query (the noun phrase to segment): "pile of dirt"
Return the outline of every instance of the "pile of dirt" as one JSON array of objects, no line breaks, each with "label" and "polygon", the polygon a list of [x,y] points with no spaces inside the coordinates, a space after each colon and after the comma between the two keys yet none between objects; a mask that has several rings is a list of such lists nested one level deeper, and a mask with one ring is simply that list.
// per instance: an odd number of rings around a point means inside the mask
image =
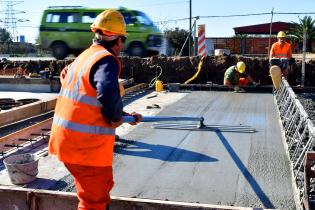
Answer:
[{"label": "pile of dirt", "polygon": [[[134,57],[129,57],[121,57],[123,69],[122,74],[122,78],[128,79],[133,77],[136,83],[149,82],[157,75],[160,73],[159,66],[162,68],[163,72],[160,78],[164,83],[183,83],[194,75],[197,70],[197,68],[201,57],[194,56],[192,57],[177,57],[155,56],[146,58]],[[192,83],[201,84],[209,82],[217,84],[222,84],[225,70],[229,67],[236,64],[236,62],[241,60],[246,63],[246,72],[263,85],[270,85],[271,81],[268,70],[269,70],[269,62],[267,58],[234,56],[207,56],[204,61],[200,74]],[[17,61],[11,62],[3,58],[0,63],[0,75],[3,75],[17,71],[20,69],[28,73],[36,73],[47,68],[51,71],[51,75],[58,75],[65,65],[69,64],[74,60],[46,61]],[[315,60],[311,60],[306,63],[305,86],[315,86]],[[297,61],[293,66],[289,74],[289,83],[294,86],[300,84],[301,72],[301,61]]]}]

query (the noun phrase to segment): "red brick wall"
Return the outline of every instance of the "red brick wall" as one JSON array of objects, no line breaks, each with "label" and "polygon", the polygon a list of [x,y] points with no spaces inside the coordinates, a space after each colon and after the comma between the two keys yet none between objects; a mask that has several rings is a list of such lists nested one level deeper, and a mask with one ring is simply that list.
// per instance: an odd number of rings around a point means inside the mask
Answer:
[{"label": "red brick wall", "polygon": [[[256,37],[250,37],[246,38],[243,42],[241,38],[235,38],[237,37],[233,38],[211,38],[213,42],[214,46],[214,49],[228,49],[230,50],[232,54],[242,54],[242,49],[245,48],[245,50],[244,54],[268,54],[269,39],[268,37],[264,38]],[[275,41],[276,43],[276,38],[271,38],[271,46]],[[241,45],[243,43],[245,43],[245,47]]]}]

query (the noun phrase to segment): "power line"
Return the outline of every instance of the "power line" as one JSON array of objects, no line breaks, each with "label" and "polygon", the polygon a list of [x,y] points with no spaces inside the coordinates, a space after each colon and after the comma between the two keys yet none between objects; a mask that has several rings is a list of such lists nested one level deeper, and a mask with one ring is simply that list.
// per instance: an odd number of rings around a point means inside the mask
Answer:
[{"label": "power line", "polygon": [[136,7],[142,6],[145,7],[155,6],[164,5],[176,4],[185,2],[189,2],[186,0],[184,1],[172,1],[174,2],[170,1],[166,1],[165,3],[160,2],[160,3],[147,4],[141,5],[133,5]]},{"label": "power line", "polygon": [[5,1],[0,1],[0,3],[5,3],[6,5],[6,10],[2,11],[0,11],[0,13],[2,13],[5,15],[4,19],[0,19],[0,22],[3,22],[4,24],[4,29],[6,29],[10,34],[13,41],[18,41],[18,37],[17,24],[19,22],[25,22],[30,20],[23,19],[19,19],[14,16],[17,14],[26,13],[23,11],[14,10],[13,7],[14,6],[23,2],[24,1],[17,1],[7,0]]},{"label": "power line", "polygon": [[[197,18],[199,17],[200,19],[213,18],[223,18],[240,17],[256,16],[271,15],[273,14],[270,12],[266,12],[262,13],[256,13],[240,14],[224,15],[220,15],[202,16],[196,16],[191,18]],[[306,14],[304,15],[311,14],[315,14],[315,12],[273,12],[274,16],[275,14],[284,15],[297,15]],[[189,18],[181,18],[177,19],[173,19],[162,21],[158,21],[154,23],[158,24],[164,24],[167,22],[177,22],[182,21],[189,20]]]}]

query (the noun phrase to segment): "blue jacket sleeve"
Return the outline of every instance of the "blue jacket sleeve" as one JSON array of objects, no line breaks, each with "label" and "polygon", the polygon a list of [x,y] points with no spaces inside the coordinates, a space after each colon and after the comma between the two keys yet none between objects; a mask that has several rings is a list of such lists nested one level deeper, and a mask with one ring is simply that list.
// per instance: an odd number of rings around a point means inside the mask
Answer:
[{"label": "blue jacket sleeve", "polygon": [[102,105],[102,113],[104,117],[110,121],[116,122],[120,120],[123,114],[123,104],[120,95],[119,87],[118,76],[119,67],[117,61],[112,56],[108,56],[103,58],[96,63],[93,67],[90,74],[90,82],[92,86],[96,89],[97,94],[97,98]]}]

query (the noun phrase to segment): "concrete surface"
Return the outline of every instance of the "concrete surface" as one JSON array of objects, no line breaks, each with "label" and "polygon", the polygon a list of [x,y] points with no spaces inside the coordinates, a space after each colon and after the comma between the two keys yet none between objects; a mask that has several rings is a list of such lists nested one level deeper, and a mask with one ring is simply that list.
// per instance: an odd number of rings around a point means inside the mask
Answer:
[{"label": "concrete surface", "polygon": [[[121,145],[116,152],[114,164],[115,187],[113,188],[112,195],[119,196],[190,202],[196,202],[212,204],[220,204],[232,206],[257,207],[288,209],[295,209],[290,168],[289,163],[284,147],[276,109],[272,94],[260,94],[244,93],[240,94],[228,92],[192,92],[171,106],[167,107],[158,114],[163,115],[181,116],[188,115],[205,117],[205,124],[236,125],[251,125],[259,131],[253,134],[232,132],[228,133],[201,131],[153,130],[149,123],[140,125],[128,134],[122,136],[117,143]],[[138,101],[139,108],[143,108],[141,101],[148,101],[144,98]],[[132,108],[137,111],[137,105]]]},{"label": "concrete surface", "polygon": [[[116,131],[120,138],[118,142],[114,160],[114,169],[115,185],[112,191],[112,196],[170,201],[200,203],[215,205],[238,206],[257,208],[264,208],[295,209],[294,197],[288,158],[284,149],[277,111],[271,94],[238,93],[226,92],[187,92],[177,93],[158,93],[155,98],[155,93],[150,93],[127,105],[124,110],[129,112],[136,111],[144,115],[185,116],[205,116],[205,124],[236,125],[248,125],[253,127],[259,132],[253,133],[194,131],[164,130],[151,129],[150,123],[142,123],[136,126],[125,124]],[[50,177],[52,169],[39,165],[45,175],[40,178],[57,180],[57,177]],[[66,170],[57,163],[43,159],[41,163],[56,164],[60,172],[60,176],[68,174]],[[158,104],[162,108],[148,108],[154,104]],[[40,186],[48,187],[43,182]]]}]

